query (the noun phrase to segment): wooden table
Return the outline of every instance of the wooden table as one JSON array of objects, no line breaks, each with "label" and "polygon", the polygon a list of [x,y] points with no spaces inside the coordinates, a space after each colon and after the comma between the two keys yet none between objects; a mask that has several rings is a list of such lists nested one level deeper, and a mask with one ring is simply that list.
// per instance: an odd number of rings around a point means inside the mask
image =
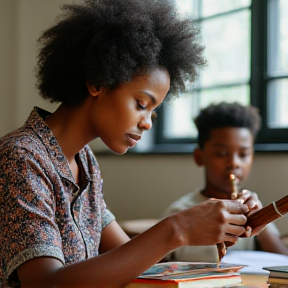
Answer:
[{"label": "wooden table", "polygon": [[242,283],[242,287],[247,287],[260,288],[269,287],[269,284],[267,284],[268,276],[267,274],[242,274],[241,272]]}]

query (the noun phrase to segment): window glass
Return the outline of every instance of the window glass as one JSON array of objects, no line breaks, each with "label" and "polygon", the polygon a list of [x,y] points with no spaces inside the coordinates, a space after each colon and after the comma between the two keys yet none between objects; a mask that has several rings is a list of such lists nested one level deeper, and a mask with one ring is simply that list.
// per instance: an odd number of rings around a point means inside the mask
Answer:
[{"label": "window glass", "polygon": [[241,8],[249,7],[251,4],[251,0],[205,0],[201,0],[202,9],[202,17],[205,17],[220,13],[222,13],[233,10]]},{"label": "window glass", "polygon": [[213,18],[202,22],[202,41],[205,46],[204,54],[208,62],[207,66],[201,75],[201,86],[208,86],[215,85],[219,83],[224,84],[229,84],[235,82],[248,82],[250,78],[250,10],[245,10],[239,12],[226,15],[222,17]]},{"label": "window glass", "polygon": [[267,103],[268,119],[268,128],[288,128],[288,98],[287,94],[288,88],[288,79],[281,79],[279,80],[270,81],[268,85],[268,99]]},{"label": "window glass", "polygon": [[[264,143],[277,140],[287,142],[288,115],[288,28],[288,0],[271,0],[263,1],[263,7],[261,0],[257,0],[256,5],[251,6],[252,0],[174,0],[182,11],[200,19],[201,33],[201,43],[205,46],[204,55],[208,62],[189,91],[176,100],[171,106],[168,102],[163,105],[162,116],[159,120],[161,131],[157,130],[159,142],[186,142],[195,139],[197,132],[193,120],[201,108],[206,107],[210,104],[222,101],[232,102],[236,101],[246,105],[253,103],[257,105],[263,118],[264,129],[267,123],[267,129],[262,130],[260,142]],[[251,30],[255,32],[253,39],[253,55],[251,55]],[[254,20],[251,24],[251,12],[254,16]],[[267,12],[267,16],[263,14]]]},{"label": "window glass", "polygon": [[199,18],[199,4],[198,0],[175,0],[175,4],[178,6],[179,10],[180,13],[187,14],[191,15],[194,19]]},{"label": "window glass", "polygon": [[268,8],[268,70],[268,75],[272,75],[275,73],[279,73],[288,72],[288,17],[288,0],[270,0]]},{"label": "window glass", "polygon": [[239,86],[205,90],[201,90],[201,92],[195,92],[186,93],[178,98],[164,104],[164,116],[165,120],[164,125],[164,138],[195,138],[197,135],[197,131],[195,126],[193,120],[199,112],[200,109],[205,107],[212,103],[217,103],[222,101],[233,102],[237,101],[245,105],[250,103],[250,93],[248,84]]}]

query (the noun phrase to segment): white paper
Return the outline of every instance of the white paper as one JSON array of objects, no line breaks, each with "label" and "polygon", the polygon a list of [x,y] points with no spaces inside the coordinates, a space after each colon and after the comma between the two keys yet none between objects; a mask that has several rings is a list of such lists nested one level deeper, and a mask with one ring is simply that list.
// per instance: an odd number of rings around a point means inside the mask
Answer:
[{"label": "white paper", "polygon": [[274,253],[258,251],[231,251],[226,254],[223,258],[221,262],[232,263],[243,265],[249,265],[241,269],[240,272],[242,274],[259,274],[268,275],[269,271],[261,269],[264,267],[279,266],[288,265],[288,256],[283,255]]}]

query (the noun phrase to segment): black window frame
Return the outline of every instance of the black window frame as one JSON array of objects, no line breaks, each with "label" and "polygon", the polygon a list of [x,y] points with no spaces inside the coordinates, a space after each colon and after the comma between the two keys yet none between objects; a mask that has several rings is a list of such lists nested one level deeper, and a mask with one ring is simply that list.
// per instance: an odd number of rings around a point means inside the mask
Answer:
[{"label": "black window frame", "polygon": [[[250,85],[250,97],[251,105],[258,107],[261,113],[262,119],[262,127],[258,134],[255,144],[255,151],[265,151],[269,152],[278,151],[288,151],[288,128],[269,128],[267,118],[267,84],[270,80],[288,78],[288,74],[268,76],[267,72],[268,34],[268,0],[252,0],[250,8],[251,10],[251,61],[251,76],[248,85]],[[196,146],[196,138],[168,139],[163,136],[164,126],[164,105],[159,110],[156,124],[154,128],[154,136],[155,142],[152,149],[155,153],[164,152],[181,152],[187,152],[195,146]]]}]

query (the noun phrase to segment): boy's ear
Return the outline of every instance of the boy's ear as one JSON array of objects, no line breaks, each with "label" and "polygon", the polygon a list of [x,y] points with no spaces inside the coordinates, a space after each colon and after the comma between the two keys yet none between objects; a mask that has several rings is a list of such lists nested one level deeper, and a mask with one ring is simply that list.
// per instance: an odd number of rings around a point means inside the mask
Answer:
[{"label": "boy's ear", "polygon": [[202,154],[202,150],[198,147],[196,148],[195,149],[193,155],[194,156],[194,160],[198,166],[202,166],[203,164]]},{"label": "boy's ear", "polygon": [[94,96],[98,96],[100,91],[100,89],[98,89],[93,85],[88,82],[86,82],[86,86],[88,90],[90,95]]}]

